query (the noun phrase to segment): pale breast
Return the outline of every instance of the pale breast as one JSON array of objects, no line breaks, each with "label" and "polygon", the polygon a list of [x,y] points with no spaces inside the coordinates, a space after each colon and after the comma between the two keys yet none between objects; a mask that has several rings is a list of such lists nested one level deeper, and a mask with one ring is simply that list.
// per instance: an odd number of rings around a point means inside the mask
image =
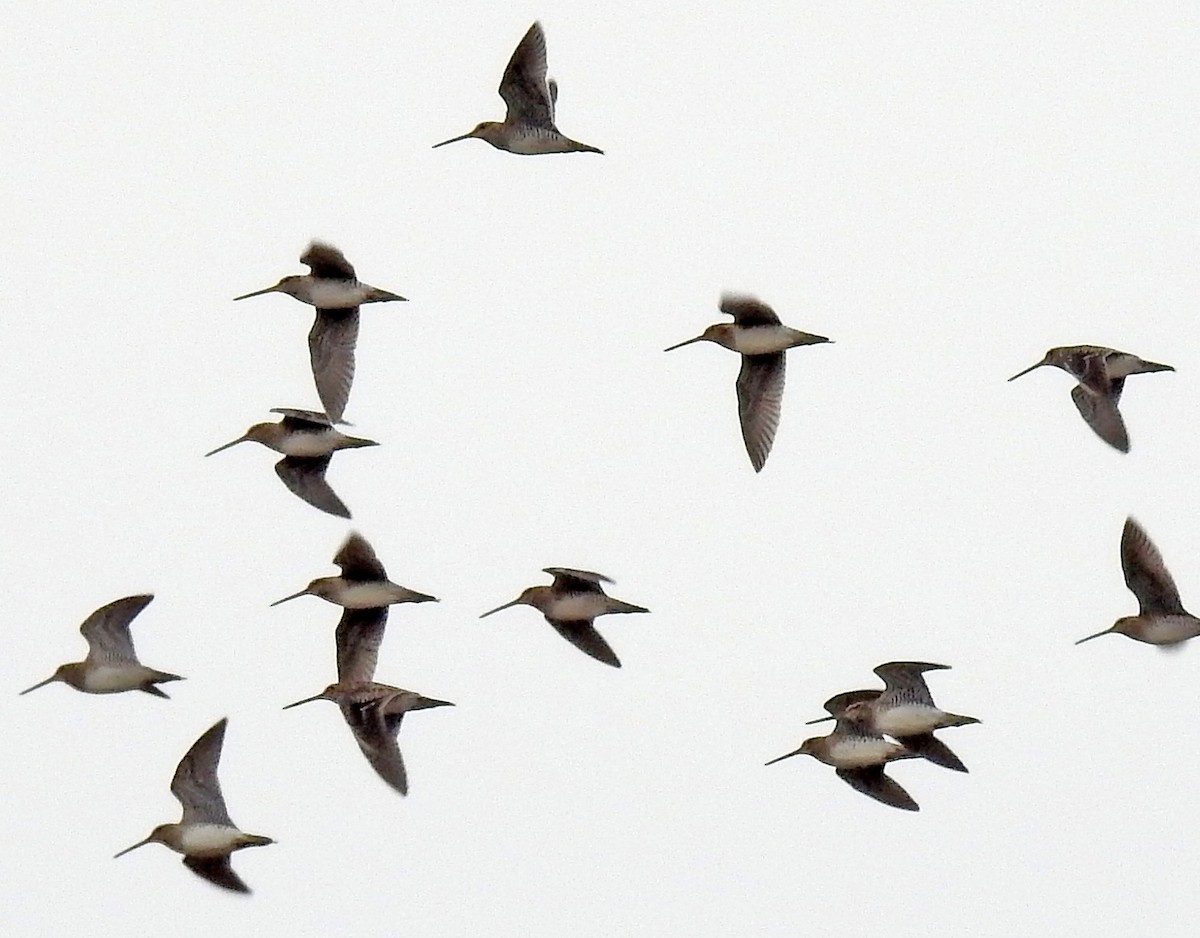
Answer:
[{"label": "pale breast", "polygon": [[389,605],[397,599],[397,592],[393,585],[385,581],[379,582],[353,583],[347,587],[337,601],[342,607],[356,609],[375,608]]},{"label": "pale breast", "polygon": [[296,433],[290,435],[285,438],[279,451],[288,456],[301,457],[318,457],[328,455],[333,449],[332,445],[340,434],[333,430],[323,431]]},{"label": "pale breast", "polygon": [[548,607],[544,610],[545,614],[555,619],[566,620],[577,620],[592,619],[608,611],[606,597],[595,593],[578,593],[554,598]]},{"label": "pale breast", "polygon": [[840,740],[829,748],[829,763],[839,768],[863,768],[883,763],[900,748],[897,745],[881,738],[848,737]]},{"label": "pale breast", "polygon": [[140,665],[104,665],[96,668],[89,668],[85,673],[83,689],[89,693],[101,694],[122,692],[140,688],[149,674],[148,670]]},{"label": "pale breast", "polygon": [[737,329],[734,334],[734,350],[742,354],[753,355],[774,353],[787,349],[790,345],[790,339],[786,327],[780,326],[759,326],[747,328]]},{"label": "pale breast", "polygon": [[241,833],[237,828],[213,824],[196,824],[185,827],[180,839],[179,852],[192,856],[222,856],[231,852],[239,843]]},{"label": "pale breast", "polygon": [[879,732],[894,736],[916,735],[930,732],[941,725],[942,711],[936,708],[921,704],[904,704],[876,713],[874,728]]},{"label": "pale breast", "polygon": [[312,286],[312,305],[320,308],[331,309],[340,309],[358,306],[363,300],[365,291],[362,286],[352,281],[326,280],[316,280]]}]

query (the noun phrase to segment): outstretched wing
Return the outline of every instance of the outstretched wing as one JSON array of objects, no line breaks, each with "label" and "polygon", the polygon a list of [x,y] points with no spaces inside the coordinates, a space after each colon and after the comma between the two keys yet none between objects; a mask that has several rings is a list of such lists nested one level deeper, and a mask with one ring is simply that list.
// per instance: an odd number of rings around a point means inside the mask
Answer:
[{"label": "outstretched wing", "polygon": [[969,771],[965,765],[949,747],[931,733],[917,735],[897,737],[897,741],[910,751],[935,764],[951,770],[965,773]]},{"label": "outstretched wing", "polygon": [[545,37],[540,23],[535,21],[516,48],[505,70],[498,91],[507,106],[506,123],[521,122],[552,127],[554,105],[554,98],[546,80],[547,60]]},{"label": "outstretched wing", "polygon": [[923,704],[930,707],[935,706],[923,674],[927,671],[948,669],[948,666],[925,662],[886,662],[872,670],[885,682],[885,703]]},{"label": "outstretched wing", "polygon": [[619,660],[607,642],[596,630],[590,620],[563,620],[547,619],[557,632],[579,649],[595,659],[613,667],[622,667]]},{"label": "outstretched wing", "polygon": [[1081,384],[1072,389],[1071,397],[1083,419],[1102,440],[1122,452],[1128,452],[1130,447],[1128,436],[1123,419],[1117,407],[1121,387],[1122,382],[1114,382],[1112,392],[1103,394],[1094,393]]},{"label": "outstretched wing", "polygon": [[319,412],[290,408],[272,408],[269,412],[280,414],[284,417],[282,423],[285,428],[311,431],[316,430],[322,430],[328,428],[331,424],[326,414]]},{"label": "outstretched wing", "polygon": [[126,597],[102,606],[86,618],[79,629],[89,646],[87,661],[101,663],[138,662],[130,634],[130,623],[153,599],[152,593]]},{"label": "outstretched wing", "polygon": [[359,307],[345,309],[317,309],[316,316],[308,337],[311,365],[318,394],[330,424],[341,420],[349,397],[355,369],[355,350],[359,328]]},{"label": "outstretched wing", "polygon": [[385,631],[388,615],[388,606],[361,609],[345,609],[335,632],[338,680],[339,684],[354,684],[370,682],[373,678],[377,663],[378,653]]},{"label": "outstretched wing", "polygon": [[382,700],[377,698],[361,704],[347,704],[343,706],[343,716],[350,727],[361,752],[378,775],[391,787],[402,795],[406,795],[408,790],[406,770],[396,737],[403,717],[403,713],[385,714],[382,708]]},{"label": "outstretched wing", "polygon": [[301,257],[300,262],[310,268],[311,274],[315,277],[324,279],[357,280],[355,270],[340,250],[326,243],[313,241]]},{"label": "outstretched wing", "polygon": [[919,811],[919,806],[905,790],[893,779],[886,775],[881,765],[858,769],[837,769],[836,774],[858,791],[884,804],[909,811]]},{"label": "outstretched wing", "polygon": [[743,355],[741,368],[736,383],[740,425],[746,449],[755,471],[761,471],[770,452],[780,419],[785,379],[785,356],[783,351],[760,355]]},{"label": "outstretched wing", "polygon": [[325,473],[333,454],[317,457],[287,456],[275,464],[275,471],[287,488],[304,501],[316,508],[329,514],[347,519],[351,517],[349,510],[326,481]]},{"label": "outstretched wing", "polygon": [[1160,553],[1141,526],[1131,517],[1126,519],[1122,535],[1120,549],[1122,566],[1126,585],[1139,601],[1140,615],[1159,614],[1186,615],[1176,585],[1167,569]]},{"label": "outstretched wing", "polygon": [[732,316],[736,325],[748,327],[780,324],[780,319],[771,307],[754,297],[729,293],[722,294],[719,307],[721,312]]},{"label": "outstretched wing", "polygon": [[230,854],[218,856],[185,856],[182,861],[185,866],[197,875],[222,888],[241,893],[247,893],[251,891],[232,868]]},{"label": "outstretched wing", "polygon": [[170,790],[183,806],[182,824],[205,823],[235,827],[228,814],[217,776],[217,769],[222,749],[227,720],[223,718],[201,736],[192,746],[179,763],[171,783]]},{"label": "outstretched wing", "polygon": [[364,581],[387,580],[387,575],[370,544],[358,532],[352,532],[339,550],[333,561],[341,570],[342,575],[346,580]]},{"label": "outstretched wing", "polygon": [[543,572],[551,574],[554,578],[554,587],[557,591],[566,592],[588,592],[603,593],[601,583],[613,583],[611,579],[601,574],[568,568],[544,568]]}]

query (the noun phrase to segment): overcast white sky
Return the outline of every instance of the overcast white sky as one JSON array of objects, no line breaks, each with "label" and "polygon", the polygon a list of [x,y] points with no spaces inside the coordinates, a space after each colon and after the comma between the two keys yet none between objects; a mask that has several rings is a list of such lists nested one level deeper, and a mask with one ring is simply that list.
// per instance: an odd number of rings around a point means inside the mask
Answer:
[{"label": "overcast white sky", "polygon": [[[3,748],[9,770],[0,826],[4,934],[560,936],[675,935],[1189,934],[1196,915],[1200,650],[1169,654],[1117,637],[1071,645],[1137,608],[1122,582],[1117,543],[1127,513],[1145,524],[1193,610],[1200,610],[1197,288],[1200,16],[1191,4],[760,3],[701,13],[685,4],[454,4],[22,3],[0,9],[0,242],[5,258],[0,383],[10,414],[4,502]],[[413,791],[402,800],[370,772],[333,704],[279,710],[333,681],[336,608],[314,599],[267,607],[324,573],[349,527],[290,496],[271,471],[276,455],[252,444],[202,459],[276,406],[316,407],[305,342],[312,311],[285,296],[229,301],[302,269],[296,258],[314,236],[340,246],[364,280],[412,301],[365,308],[349,420],[383,446],[336,456],[329,477],[395,580],[443,601],[394,609],[377,677],[459,706],[413,714],[400,733]],[[811,759],[761,764],[799,745],[829,694],[876,684],[870,668],[892,658],[952,664],[929,679],[939,704],[985,722],[942,734],[972,774],[912,761],[891,770],[922,806],[914,816],[870,802]],[[233,858],[255,895],[247,900],[207,886],[161,846],[109,858],[179,812],[167,784],[187,746],[223,715],[231,718],[220,773],[234,821],[279,843]],[[662,353],[715,321],[722,289],[757,294],[789,324],[836,341],[791,352],[781,428],[764,472],[752,472],[736,426],[735,355],[708,344]],[[517,158],[476,141],[429,147],[504,112],[495,88],[512,49],[535,18],[544,23],[562,131],[607,153]],[[60,684],[15,696],[85,650],[77,625],[98,605],[138,591],[158,595],[133,628],[144,662],[186,675],[167,702],[143,695],[83,696]],[[625,667],[609,669],[571,648],[530,608],[476,618],[544,578],[545,565],[599,570],[653,614],[599,620]],[[1108,344],[1179,369],[1130,379],[1122,402],[1133,452],[1111,451],[1078,419],[1066,374],[1048,369],[1005,384],[1052,345]]]}]

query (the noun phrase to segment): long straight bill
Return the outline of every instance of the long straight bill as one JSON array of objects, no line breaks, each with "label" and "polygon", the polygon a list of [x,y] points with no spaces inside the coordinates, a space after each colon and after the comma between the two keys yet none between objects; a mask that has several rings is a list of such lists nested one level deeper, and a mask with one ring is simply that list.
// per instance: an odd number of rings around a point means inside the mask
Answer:
[{"label": "long straight bill", "polygon": [[115,854],[113,858],[118,858],[140,847],[153,842],[152,838],[148,837],[147,838]]},{"label": "long straight bill", "polygon": [[479,618],[484,618],[502,610],[521,604],[520,600],[514,600],[501,606],[481,614]]},{"label": "long straight bill", "polygon": [[213,455],[247,440],[248,439],[244,436],[220,446],[215,449],[204,454],[205,457]]},{"label": "long straight bill", "polygon": [[290,709],[309,702],[325,699],[324,694],[320,694],[300,700],[285,706],[281,709]]},{"label": "long straight bill", "polygon": [[278,291],[278,285],[269,287],[233,298],[235,302],[237,301]]},{"label": "long straight bill", "polygon": [[1009,381],[1014,380],[1046,364],[1044,360],[1029,367],[1007,379]]}]

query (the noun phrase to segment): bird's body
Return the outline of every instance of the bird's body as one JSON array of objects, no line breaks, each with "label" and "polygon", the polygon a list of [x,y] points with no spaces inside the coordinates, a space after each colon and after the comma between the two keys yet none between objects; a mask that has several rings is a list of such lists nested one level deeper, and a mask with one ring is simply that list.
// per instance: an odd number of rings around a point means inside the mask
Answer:
[{"label": "bird's body", "polygon": [[454,705],[450,702],[435,699],[393,686],[371,681],[346,684],[341,682],[329,686],[318,695],[287,705],[286,709],[319,699],[331,700],[337,704],[362,753],[377,774],[391,787],[404,796],[408,791],[407,771],[398,745],[397,735],[405,713],[415,710]]},{"label": "bird's body", "polygon": [[1039,367],[1054,366],[1070,374],[1078,383],[1070,394],[1082,418],[1100,438],[1121,452],[1128,452],[1130,445],[1127,431],[1118,406],[1126,377],[1133,374],[1175,370],[1173,366],[1147,361],[1129,353],[1103,347],[1081,345],[1047,350],[1043,360],[1011,377],[1011,381]]},{"label": "bird's body", "polygon": [[341,576],[323,577],[311,581],[305,589],[275,602],[272,606],[306,595],[313,595],[348,609],[367,609],[399,603],[437,601],[435,597],[408,589],[390,581],[383,566],[370,545],[361,535],[352,532],[334,558],[334,563],[342,569]]},{"label": "bird's body", "polygon": [[843,712],[846,719],[864,724],[874,732],[892,736],[908,750],[938,765],[955,771],[968,772],[967,768],[946,744],[932,735],[935,730],[978,723],[978,718],[946,712],[935,705],[923,675],[924,671],[948,669],[948,666],[923,662],[886,662],[873,670],[885,683],[884,691],[864,692],[864,698],[850,703]]},{"label": "bird's body", "polygon": [[506,116],[503,122],[488,121],[480,123],[469,133],[435,144],[434,148],[469,138],[482,139],[496,148],[520,155],[536,155],[573,152],[604,153],[600,149],[572,140],[561,133],[554,123],[558,84],[547,78],[547,62],[545,36],[540,23],[535,22],[519,43],[506,68],[498,90],[507,107]]},{"label": "bird's body", "polygon": [[402,795],[408,792],[407,772],[397,741],[397,736],[404,714],[413,710],[454,705],[449,702],[435,699],[373,680],[379,649],[385,630],[388,611],[386,605],[367,609],[345,609],[335,635],[338,681],[328,686],[318,695],[287,705],[287,709],[320,699],[333,701],[337,704],[361,751],[381,778]]},{"label": "bird's body", "polygon": [[181,803],[183,810],[181,821],[157,826],[147,838],[118,853],[117,857],[149,843],[159,843],[184,856],[184,864],[198,875],[223,888],[239,892],[250,891],[231,867],[230,853],[248,847],[268,845],[274,842],[271,838],[243,832],[230,819],[216,774],[228,720],[222,719],[199,738],[179,763],[171,784],[171,791]]},{"label": "bird's body", "polygon": [[1143,528],[1130,516],[1124,523],[1120,548],[1122,566],[1126,585],[1139,601],[1139,615],[1119,618],[1110,628],[1078,640],[1076,645],[1106,634],[1122,634],[1141,642],[1161,646],[1172,646],[1200,635],[1200,619],[1190,614],[1182,605],[1180,595],[1160,553]]},{"label": "bird's body", "polygon": [[876,735],[841,732],[818,738],[822,743],[811,746],[809,754],[826,764],[841,769],[861,769],[879,765],[902,757],[905,751],[903,746]]},{"label": "bird's body", "polygon": [[915,757],[905,746],[885,739],[862,722],[848,719],[844,712],[852,703],[863,699],[862,695],[870,692],[856,691],[837,695],[826,702],[825,707],[836,721],[834,730],[828,736],[807,738],[800,748],[769,761],[769,765],[797,755],[810,755],[825,764],[834,767],[837,775],[861,793],[892,807],[913,811],[919,810],[918,805],[904,789],[883,771],[888,762]]},{"label": "bird's body", "polygon": [[613,667],[620,667],[620,661],[606,641],[594,628],[592,620],[601,615],[616,613],[646,613],[648,609],[609,597],[603,590],[602,583],[612,581],[600,574],[566,568],[545,568],[544,572],[551,574],[555,578],[551,586],[536,586],[525,589],[517,599],[484,613],[482,618],[504,609],[521,604],[530,605],[539,610],[559,634],[590,656]]},{"label": "bird's body", "polygon": [[734,317],[734,322],[710,325],[701,335],[670,347],[669,351],[697,342],[709,341],[739,353],[743,358],[736,384],[741,429],[747,452],[755,471],[761,471],[770,452],[779,423],[785,378],[785,350],[795,347],[830,342],[827,338],[802,332],[783,325],[772,309],[754,298],[725,294],[721,299],[720,311]]},{"label": "bird's body", "polygon": [[342,449],[359,448],[379,445],[374,441],[345,435],[331,425],[324,413],[286,408],[274,408],[271,412],[283,414],[278,423],[261,423],[251,426],[244,435],[205,454],[209,456],[246,441],[256,442],[284,455],[283,459],[276,463],[275,471],[288,489],[310,505],[335,516],[350,518],[349,510],[328,484],[325,475],[333,453]]},{"label": "bird's body", "polygon": [[887,662],[875,668],[873,672],[884,681],[885,687],[882,693],[872,699],[853,703],[847,709],[852,715],[860,711],[869,711],[871,725],[878,731],[898,738],[945,728],[980,723],[977,718],[945,712],[936,706],[923,676],[924,672],[934,670],[948,670],[949,666],[924,662]]},{"label": "bird's body", "polygon": [[26,693],[53,682],[62,682],[84,693],[109,694],[137,690],[163,698],[169,696],[155,685],[184,679],[180,676],[142,665],[137,658],[130,633],[130,622],[153,600],[153,595],[146,594],[122,598],[97,609],[80,625],[80,632],[88,642],[89,652],[84,661],[61,665],[51,677],[21,692]]},{"label": "bird's body", "polygon": [[376,302],[405,301],[405,297],[359,282],[353,267],[338,248],[319,242],[312,242],[299,260],[311,269],[309,274],[284,277],[276,285],[234,298],[240,300],[273,292],[284,293],[316,308],[316,317],[308,337],[311,363],[318,394],[330,423],[341,421],[348,399],[355,369],[355,350],[359,327],[359,305]]},{"label": "bird's body", "polygon": [[848,692],[833,700],[841,700],[844,706],[841,712],[808,723],[814,724],[838,717],[864,727],[871,732],[893,737],[908,751],[948,769],[963,772],[969,771],[959,758],[945,743],[933,736],[933,730],[981,722],[977,718],[946,712],[935,705],[923,676],[924,671],[948,669],[948,666],[921,662],[887,662],[873,670],[886,683],[883,691],[871,689]]}]

